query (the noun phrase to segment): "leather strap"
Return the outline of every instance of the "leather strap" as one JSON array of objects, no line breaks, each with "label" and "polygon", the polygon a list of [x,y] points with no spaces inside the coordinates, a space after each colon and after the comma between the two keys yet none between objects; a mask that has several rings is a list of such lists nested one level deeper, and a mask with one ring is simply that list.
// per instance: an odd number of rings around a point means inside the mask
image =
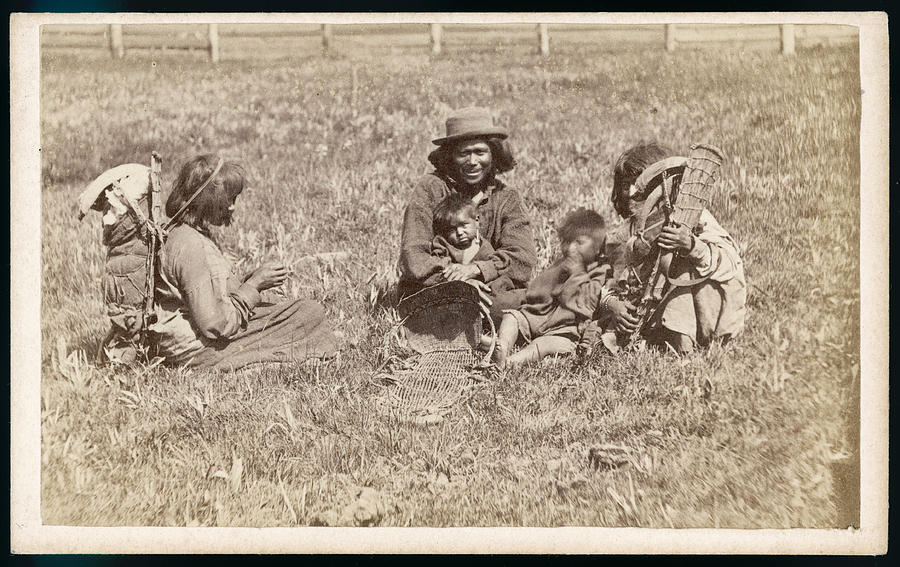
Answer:
[{"label": "leather strap", "polygon": [[165,238],[166,229],[161,227],[146,216],[141,210],[139,203],[131,199],[122,189],[118,181],[113,181],[111,190],[112,194],[124,202],[132,212],[137,220],[139,226],[143,227],[147,232],[155,235],[161,240]]},{"label": "leather strap", "polygon": [[666,276],[668,284],[674,287],[691,287],[707,281],[711,276],[713,272],[703,277],[686,280],[673,279],[668,276]]},{"label": "leather strap", "polygon": [[721,260],[719,255],[716,267],[707,275],[702,277],[686,280],[680,280],[674,279],[669,276],[667,271],[665,275],[669,287],[653,309],[653,313],[647,318],[646,322],[642,328],[646,328],[655,323],[662,312],[666,303],[677,289],[695,286],[705,282],[710,279],[713,273],[718,270]]}]

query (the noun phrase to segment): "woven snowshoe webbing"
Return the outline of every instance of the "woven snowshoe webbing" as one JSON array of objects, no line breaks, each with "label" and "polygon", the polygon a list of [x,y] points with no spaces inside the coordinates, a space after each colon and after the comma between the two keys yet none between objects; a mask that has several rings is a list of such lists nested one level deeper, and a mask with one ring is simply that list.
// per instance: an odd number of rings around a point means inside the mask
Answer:
[{"label": "woven snowshoe webbing", "polygon": [[471,349],[477,345],[480,338],[480,313],[477,306],[450,302],[433,306],[429,309],[420,311],[408,318],[404,323],[410,347],[419,352],[423,353],[435,351],[441,351]]},{"label": "woven snowshoe webbing", "polygon": [[479,301],[478,291],[472,286],[462,281],[453,281],[451,282],[444,282],[424,288],[417,292],[404,298],[398,306],[399,315],[404,318],[423,309],[427,309],[437,304],[460,301],[477,305]]},{"label": "woven snowshoe webbing", "polygon": [[[404,299],[397,308],[402,318],[406,342],[411,349],[419,353],[473,349],[478,348],[482,341],[482,307],[479,302],[479,296],[474,287],[464,282],[455,281],[438,284],[422,290]],[[496,334],[492,321],[488,320],[492,340]],[[491,360],[489,352],[485,360]]]},{"label": "woven snowshoe webbing", "polygon": [[471,350],[428,353],[421,356],[416,367],[412,370],[400,376],[395,384],[388,389],[386,401],[392,406],[405,413],[440,413],[448,409],[461,398],[468,381],[467,376],[476,358]]}]

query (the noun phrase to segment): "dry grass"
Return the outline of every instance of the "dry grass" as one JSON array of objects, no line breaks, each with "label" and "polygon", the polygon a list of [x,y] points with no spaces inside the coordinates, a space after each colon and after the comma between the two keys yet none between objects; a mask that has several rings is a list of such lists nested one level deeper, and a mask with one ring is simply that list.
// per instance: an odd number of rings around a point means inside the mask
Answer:
[{"label": "dry grass", "polygon": [[[811,50],[790,58],[760,52],[716,51],[662,53],[655,49],[606,54],[572,49],[558,50],[548,59],[499,53],[458,54],[435,60],[413,55],[379,59],[336,57],[218,65],[178,58],[104,61],[46,58],[42,68],[42,513],[45,524],[126,525],[578,525],[668,527],[830,527],[843,517],[836,493],[854,489],[836,485],[829,464],[858,444],[859,250],[859,86],[856,49]],[[683,149],[693,141],[713,141],[730,156],[711,210],[740,244],[751,289],[748,331],[738,342],[683,361],[660,353],[634,352],[616,359],[562,360],[518,370],[476,388],[442,423],[425,427],[400,423],[375,411],[373,372],[385,355],[394,313],[382,305],[393,277],[404,198],[427,167],[425,156],[449,109],[470,104],[491,105],[511,131],[520,166],[506,179],[524,193],[542,263],[554,255],[553,222],[575,206],[589,206],[609,215],[610,159],[638,140],[659,139]],[[90,362],[106,327],[98,284],[103,258],[98,219],[78,224],[73,200],[84,185],[105,169],[126,162],[146,162],[154,148],[163,154],[166,186],[180,161],[200,151],[220,151],[244,162],[253,184],[239,200],[235,225],[221,235],[223,246],[247,268],[272,255],[297,267],[286,294],[323,301],[349,343],[339,359],[322,367],[273,367],[219,375],[155,368],[115,371]],[[300,262],[306,254],[347,249],[344,262]],[[355,94],[350,83],[354,65],[360,82]]]}]

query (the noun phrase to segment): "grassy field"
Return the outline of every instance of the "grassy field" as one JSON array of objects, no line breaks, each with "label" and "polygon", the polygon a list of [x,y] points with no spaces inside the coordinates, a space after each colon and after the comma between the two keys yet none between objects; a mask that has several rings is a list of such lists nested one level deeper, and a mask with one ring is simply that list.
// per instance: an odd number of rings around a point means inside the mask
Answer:
[{"label": "grassy field", "polygon": [[[476,52],[431,60],[424,56],[303,58],[269,62],[225,62],[217,66],[186,58],[103,60],[44,58],[41,77],[42,198],[42,512],[44,524],[272,526],[276,525],[764,527],[837,527],[853,521],[853,455],[858,439],[859,275],[859,74],[856,48],[806,50],[791,59],[764,52],[635,50],[610,54],[571,48],[543,60],[522,53]],[[519,165],[505,180],[523,193],[543,267],[556,252],[554,222],[573,207],[590,206],[609,216],[610,163],[618,153],[639,140],[658,139],[685,151],[691,142],[712,141],[730,156],[710,210],[739,242],[750,287],[748,329],[738,341],[686,359],[651,352],[554,361],[517,370],[477,387],[443,422],[428,427],[401,423],[378,412],[373,401],[382,389],[372,374],[389,354],[394,313],[390,301],[405,197],[428,167],[425,157],[449,109],[472,104],[491,106],[510,130]],[[339,359],[320,367],[272,367],[227,374],[192,373],[157,367],[119,371],[93,365],[93,356],[106,327],[99,286],[103,255],[98,216],[76,221],[75,197],[99,172],[124,162],[148,162],[151,149],[162,153],[166,188],[181,162],[197,152],[217,151],[243,162],[252,179],[221,242],[244,269],[272,256],[296,266],[285,295],[321,300],[348,341]],[[632,461],[618,468],[591,467],[589,451],[604,443],[627,447]],[[348,261],[300,263],[305,254],[348,250]]]}]

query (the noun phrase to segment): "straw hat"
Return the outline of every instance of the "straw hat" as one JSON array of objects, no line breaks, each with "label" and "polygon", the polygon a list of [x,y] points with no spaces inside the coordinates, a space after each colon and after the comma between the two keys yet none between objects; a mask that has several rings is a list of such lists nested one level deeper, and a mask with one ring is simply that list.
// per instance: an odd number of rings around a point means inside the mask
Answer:
[{"label": "straw hat", "polygon": [[489,136],[498,137],[504,139],[509,136],[504,128],[494,125],[492,115],[488,109],[477,107],[469,107],[454,111],[446,120],[446,137],[434,139],[433,143],[440,146],[457,140]]}]

